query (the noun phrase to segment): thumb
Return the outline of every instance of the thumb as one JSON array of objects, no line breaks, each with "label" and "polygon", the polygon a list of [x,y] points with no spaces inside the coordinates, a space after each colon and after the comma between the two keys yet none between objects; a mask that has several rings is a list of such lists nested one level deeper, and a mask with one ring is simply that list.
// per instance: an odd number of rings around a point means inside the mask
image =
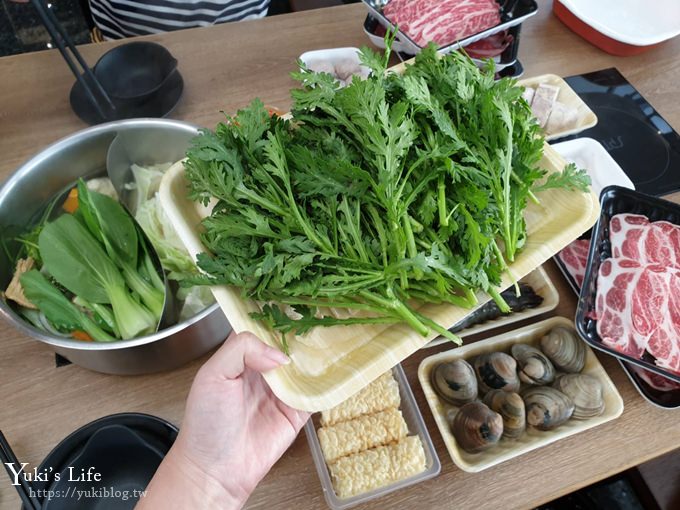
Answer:
[{"label": "thumb", "polygon": [[225,342],[205,364],[202,370],[208,371],[211,375],[234,379],[240,376],[247,367],[259,372],[269,371],[291,361],[282,351],[264,344],[257,336],[249,332],[236,334],[232,332]]}]

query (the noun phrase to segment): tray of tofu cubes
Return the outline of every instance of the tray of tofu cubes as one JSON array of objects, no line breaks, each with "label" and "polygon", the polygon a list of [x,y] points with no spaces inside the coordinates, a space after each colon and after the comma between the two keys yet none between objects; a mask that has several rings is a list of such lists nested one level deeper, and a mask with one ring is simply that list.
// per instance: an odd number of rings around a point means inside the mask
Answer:
[{"label": "tray of tofu cubes", "polygon": [[437,476],[441,468],[436,452],[401,365],[397,365],[346,401],[331,409],[313,415],[305,426],[305,430],[327,503],[333,510],[342,510]]},{"label": "tray of tofu cubes", "polygon": [[615,386],[591,349],[578,337],[572,321],[562,317],[554,317],[532,325],[425,358],[419,366],[418,377],[438,428],[454,463],[466,472],[478,472],[533,450],[615,419],[623,413],[623,401]]},{"label": "tray of tofu cubes", "polygon": [[519,84],[525,87],[524,98],[530,106],[540,126],[543,130],[547,141],[556,139],[575,134],[595,126],[598,120],[596,115],[566,82],[557,75],[547,74],[536,77],[520,80]]}]

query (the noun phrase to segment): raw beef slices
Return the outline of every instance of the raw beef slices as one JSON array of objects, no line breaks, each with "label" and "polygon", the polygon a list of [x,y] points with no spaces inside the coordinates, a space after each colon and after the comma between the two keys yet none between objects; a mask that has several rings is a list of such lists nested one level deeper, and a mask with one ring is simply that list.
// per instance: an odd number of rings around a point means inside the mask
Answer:
[{"label": "raw beef slices", "polygon": [[579,288],[582,286],[585,275],[586,267],[590,244],[590,240],[586,239],[581,239],[572,242],[558,253],[558,257],[574,280]]},{"label": "raw beef slices", "polygon": [[610,238],[612,257],[602,262],[599,270],[596,302],[597,330],[603,342],[610,347],[630,356],[640,358],[646,351],[654,357],[658,366],[680,373],[680,227],[664,221],[650,222],[644,215],[620,214],[611,218],[610,225]]},{"label": "raw beef slices", "polygon": [[492,27],[500,23],[500,13],[499,4],[494,0],[392,0],[383,9],[383,14],[404,33],[408,35],[415,43],[422,47],[426,46],[429,42],[435,42],[441,47],[449,44]]}]

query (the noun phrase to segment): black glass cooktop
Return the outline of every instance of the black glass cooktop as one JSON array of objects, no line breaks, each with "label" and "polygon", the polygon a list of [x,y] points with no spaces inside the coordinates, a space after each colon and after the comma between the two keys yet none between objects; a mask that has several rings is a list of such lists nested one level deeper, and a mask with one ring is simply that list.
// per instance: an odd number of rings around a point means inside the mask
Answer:
[{"label": "black glass cooktop", "polygon": [[599,141],[633,181],[638,191],[653,195],[661,195],[680,190],[680,136],[672,128],[630,83],[623,76],[617,69],[611,68],[586,74],[565,78],[569,84],[598,116],[597,126],[565,139],[580,137],[590,137]]}]

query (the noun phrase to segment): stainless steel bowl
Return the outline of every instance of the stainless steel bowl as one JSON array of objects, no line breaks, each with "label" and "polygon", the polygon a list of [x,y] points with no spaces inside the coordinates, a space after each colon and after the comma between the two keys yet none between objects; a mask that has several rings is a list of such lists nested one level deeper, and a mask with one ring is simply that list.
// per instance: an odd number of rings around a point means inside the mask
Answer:
[{"label": "stainless steel bowl", "polygon": [[[180,160],[184,156],[190,140],[197,132],[197,128],[190,124],[164,119],[132,119],[103,124],[80,131],[51,145],[20,167],[0,188],[0,231],[5,239],[22,232],[41,212],[52,197],[74,183],[78,178],[102,173],[105,169],[108,146],[119,131],[134,131],[148,137],[148,152],[140,163],[149,164]],[[175,368],[205,353],[222,342],[232,329],[220,308],[215,304],[188,320],[154,334],[139,338],[108,343],[83,342],[50,335],[33,327],[15,312],[4,300],[0,300],[0,314],[11,324],[23,333],[49,345],[55,351],[77,365],[99,372],[129,375],[156,372]],[[14,271],[5,249],[0,251],[0,288],[6,289]]]}]

